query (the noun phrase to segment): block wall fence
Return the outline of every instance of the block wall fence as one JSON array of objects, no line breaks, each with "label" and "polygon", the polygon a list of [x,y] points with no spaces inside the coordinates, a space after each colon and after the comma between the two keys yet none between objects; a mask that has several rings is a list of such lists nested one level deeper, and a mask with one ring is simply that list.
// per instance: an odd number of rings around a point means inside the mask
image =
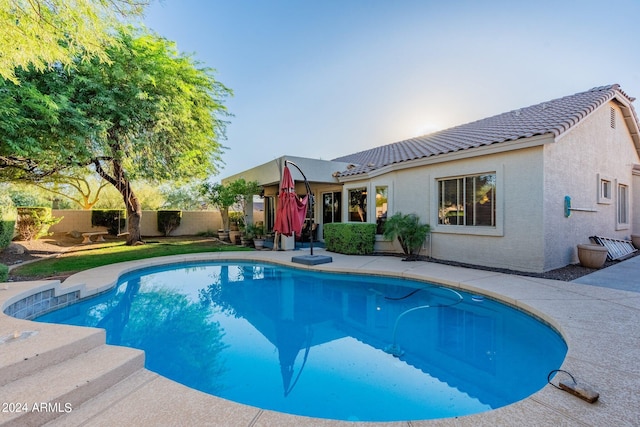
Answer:
[{"label": "block wall fence", "polygon": [[[183,211],[180,226],[170,234],[173,236],[178,236],[195,235],[206,232],[216,232],[220,228],[222,223],[219,211]],[[104,230],[104,227],[92,227],[91,222],[91,210],[53,210],[51,214],[55,217],[64,217],[60,222],[49,229],[50,232],[62,233],[73,231],[86,232],[91,231]],[[162,236],[162,233],[157,230],[157,211],[143,211],[141,223],[141,234],[144,236]]]}]

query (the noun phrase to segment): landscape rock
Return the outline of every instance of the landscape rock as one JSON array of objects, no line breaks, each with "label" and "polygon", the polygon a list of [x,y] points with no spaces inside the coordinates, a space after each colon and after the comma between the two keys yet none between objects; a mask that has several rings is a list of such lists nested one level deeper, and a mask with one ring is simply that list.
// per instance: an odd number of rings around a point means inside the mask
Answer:
[{"label": "landscape rock", "polygon": [[74,230],[67,232],[66,235],[75,238],[80,238],[82,237],[82,233],[76,230]]},{"label": "landscape rock", "polygon": [[11,243],[6,249],[10,254],[17,255],[22,255],[26,252],[24,246],[15,243]]}]

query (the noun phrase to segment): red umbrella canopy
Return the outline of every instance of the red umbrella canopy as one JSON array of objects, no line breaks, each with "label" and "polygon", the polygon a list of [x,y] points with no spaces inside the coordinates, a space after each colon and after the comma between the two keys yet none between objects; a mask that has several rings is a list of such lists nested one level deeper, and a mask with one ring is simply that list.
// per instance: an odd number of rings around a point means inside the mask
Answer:
[{"label": "red umbrella canopy", "polygon": [[307,207],[308,195],[304,196],[301,200],[295,193],[295,185],[289,169],[285,164],[281,181],[275,220],[274,231],[278,232],[286,236],[291,236],[293,232],[300,234],[305,220]]}]

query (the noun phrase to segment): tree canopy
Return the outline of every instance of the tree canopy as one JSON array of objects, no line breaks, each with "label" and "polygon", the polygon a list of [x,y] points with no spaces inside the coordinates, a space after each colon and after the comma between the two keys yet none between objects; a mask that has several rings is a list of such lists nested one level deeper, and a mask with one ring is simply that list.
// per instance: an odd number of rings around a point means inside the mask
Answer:
[{"label": "tree canopy", "polygon": [[58,66],[45,73],[17,70],[23,81],[20,85],[0,78],[0,172],[3,178],[8,180],[27,179],[37,180],[53,174],[58,171],[75,165],[84,166],[90,155],[89,147],[85,143],[87,136],[87,116],[71,102],[74,90],[70,82],[70,75]]},{"label": "tree canopy", "polygon": [[93,137],[89,149],[93,164],[118,160],[132,179],[178,179],[204,176],[217,172],[222,147],[220,142],[224,136],[225,122],[219,117],[227,115],[223,101],[230,93],[229,89],[215,80],[212,69],[202,67],[189,56],[180,54],[173,42],[149,33],[135,34],[122,31],[120,40],[122,47],[108,52],[113,64],[106,66],[95,60],[78,66],[77,72],[73,74],[74,96],[72,101],[93,124]]},{"label": "tree canopy", "polygon": [[67,68],[72,67],[77,60],[85,61],[95,56],[105,63],[110,61],[105,48],[117,44],[117,34],[113,31],[121,22],[141,15],[149,0],[0,0],[0,77],[19,83],[15,72],[16,68],[26,69],[32,67],[40,72],[49,69],[55,64],[60,64]]},{"label": "tree canopy", "polygon": [[88,61],[81,61],[70,71],[58,66],[41,73],[33,69],[18,72],[20,86],[4,79],[0,84],[0,174],[9,179],[37,179],[72,167],[92,165],[98,174],[120,192],[127,208],[129,221],[129,243],[140,240],[139,228],[140,204],[131,187],[131,180],[144,179],[154,181],[173,179],[202,178],[217,172],[223,148],[220,142],[224,137],[226,109],[223,102],[232,92],[214,78],[214,70],[201,66],[190,56],[179,53],[174,43],[156,35],[141,30],[123,29],[119,32],[118,44],[107,49],[111,64],[102,63],[98,58]]}]

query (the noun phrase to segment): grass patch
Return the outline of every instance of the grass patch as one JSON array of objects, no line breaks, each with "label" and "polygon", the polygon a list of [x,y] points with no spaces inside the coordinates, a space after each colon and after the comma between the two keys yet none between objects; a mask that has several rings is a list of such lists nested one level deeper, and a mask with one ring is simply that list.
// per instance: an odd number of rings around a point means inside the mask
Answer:
[{"label": "grass patch", "polygon": [[127,246],[122,242],[106,243],[97,248],[81,249],[68,252],[56,257],[24,265],[11,271],[10,276],[22,280],[35,280],[49,277],[66,276],[88,269],[121,262],[143,259],[162,256],[177,255],[205,252],[240,251],[252,250],[250,249],[232,245],[227,245],[211,240],[170,240],[137,246]]}]

